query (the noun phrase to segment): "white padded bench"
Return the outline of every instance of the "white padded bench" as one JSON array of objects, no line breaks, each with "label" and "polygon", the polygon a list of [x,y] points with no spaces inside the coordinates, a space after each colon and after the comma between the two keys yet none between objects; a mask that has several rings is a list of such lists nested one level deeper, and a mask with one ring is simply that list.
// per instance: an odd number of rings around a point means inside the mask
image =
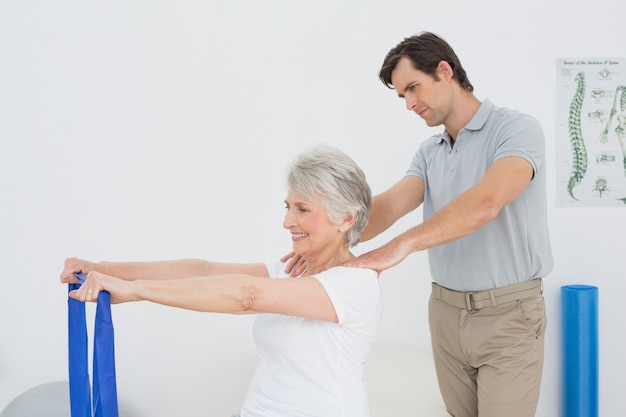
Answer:
[{"label": "white padded bench", "polygon": [[451,417],[445,407],[439,390],[431,352],[425,349],[408,345],[386,345],[380,344],[374,346],[366,364],[366,377],[372,417]]},{"label": "white padded bench", "polygon": [[[25,391],[10,402],[0,413],[0,417],[70,417],[69,388],[69,381],[54,381],[38,385]],[[122,410],[119,410],[119,417],[124,417]]]},{"label": "white padded bench", "polygon": [[[431,353],[424,349],[407,345],[381,345],[374,346],[366,364],[366,377],[372,417],[451,417],[446,411],[439,391]],[[19,395],[0,412],[0,417],[70,417],[69,397],[69,385],[67,381],[54,381],[35,386]],[[124,417],[121,409],[119,417]]]}]

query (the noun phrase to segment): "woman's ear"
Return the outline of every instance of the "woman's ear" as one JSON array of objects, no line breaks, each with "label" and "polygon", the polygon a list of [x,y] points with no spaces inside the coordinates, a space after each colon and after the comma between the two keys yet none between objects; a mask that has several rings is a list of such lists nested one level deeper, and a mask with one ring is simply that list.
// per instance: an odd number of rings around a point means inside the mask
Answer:
[{"label": "woman's ear", "polygon": [[343,233],[350,229],[354,224],[356,220],[356,216],[354,214],[350,214],[345,216],[343,221],[339,226],[339,231]]}]

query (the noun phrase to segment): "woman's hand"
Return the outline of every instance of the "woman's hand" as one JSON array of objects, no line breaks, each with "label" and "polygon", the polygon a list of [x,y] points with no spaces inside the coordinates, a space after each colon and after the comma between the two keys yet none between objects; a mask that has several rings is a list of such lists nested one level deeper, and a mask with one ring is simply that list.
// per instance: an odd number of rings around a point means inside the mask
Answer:
[{"label": "woman's hand", "polygon": [[95,264],[91,262],[77,258],[66,258],[64,268],[60,275],[60,279],[62,283],[79,283],[79,281],[74,274],[82,272],[86,275],[90,272],[94,270]]},{"label": "woman's hand", "polygon": [[[95,271],[91,271],[87,275],[86,279],[79,289],[71,291],[69,294],[70,297],[84,302],[96,302],[100,291],[105,291],[109,292],[112,304],[139,300],[132,294],[131,290],[134,286],[134,282],[130,282]],[[79,280],[75,278],[76,282]]]}]

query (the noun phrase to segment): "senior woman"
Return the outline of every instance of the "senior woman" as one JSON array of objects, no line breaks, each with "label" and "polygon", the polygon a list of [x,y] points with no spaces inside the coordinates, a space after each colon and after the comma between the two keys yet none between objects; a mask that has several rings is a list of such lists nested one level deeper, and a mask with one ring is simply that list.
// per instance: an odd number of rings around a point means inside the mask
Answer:
[{"label": "senior woman", "polygon": [[358,243],[360,233],[367,223],[371,204],[371,193],[363,172],[345,153],[329,146],[319,146],[297,157],[288,175],[286,205],[283,227],[290,232],[294,252],[306,260],[307,270],[298,278],[291,278],[284,272],[285,264],[279,260],[262,263],[241,264],[221,263],[194,259],[148,262],[106,262],[94,263],[75,258],[66,259],[61,282],[77,282],[73,273],[82,272],[87,274],[86,282],[69,296],[84,301],[96,301],[100,290],[110,292],[112,302],[147,301],[191,310],[237,314],[258,314],[252,330],[259,358],[253,382],[241,410],[241,417],[290,417],[294,416],[327,417],[361,417],[370,416],[364,376],[364,365],[381,320],[382,300],[377,274],[374,270],[344,267],[340,264],[354,257],[349,249]]}]

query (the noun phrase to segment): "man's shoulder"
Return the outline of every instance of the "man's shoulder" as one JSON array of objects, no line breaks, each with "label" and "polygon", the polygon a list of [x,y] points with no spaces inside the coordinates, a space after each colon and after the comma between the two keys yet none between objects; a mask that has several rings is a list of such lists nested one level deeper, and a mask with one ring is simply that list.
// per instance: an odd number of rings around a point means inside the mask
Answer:
[{"label": "man's shoulder", "polygon": [[537,119],[531,115],[522,111],[509,107],[491,105],[490,113],[493,119],[502,123],[509,122],[515,122],[517,121],[536,124],[538,123]]}]

